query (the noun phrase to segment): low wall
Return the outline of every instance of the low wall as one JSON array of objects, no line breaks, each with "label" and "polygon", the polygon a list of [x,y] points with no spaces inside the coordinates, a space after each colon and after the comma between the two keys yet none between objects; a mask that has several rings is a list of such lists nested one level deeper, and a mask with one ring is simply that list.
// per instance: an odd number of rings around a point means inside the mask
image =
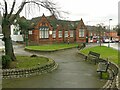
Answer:
[{"label": "low wall", "polygon": [[[108,69],[109,75],[110,76],[112,76],[113,73],[112,70],[113,69],[117,68],[117,72],[118,72],[116,76],[114,76],[114,78],[107,81],[105,85],[100,89],[102,90],[106,90],[106,88],[115,88],[115,90],[119,88],[119,76],[118,76],[120,72],[118,71],[120,71],[118,66],[115,64],[111,62],[110,62],[113,66],[114,64],[114,68]],[[86,55],[82,54],[83,53],[78,53],[82,58],[86,58]],[[100,60],[105,61],[107,61],[101,58],[100,59]],[[113,71],[115,71],[114,69]]]},{"label": "low wall", "polygon": [[114,65],[114,68],[110,67],[110,69],[108,69],[109,75],[110,76],[114,75],[113,74],[112,70],[116,71],[113,69],[117,69],[116,72],[118,72],[112,79],[108,80],[104,86],[101,88],[105,88],[101,90],[104,90],[106,88],[117,88],[118,90],[119,86],[119,76],[118,76],[120,72],[119,73],[119,68],[116,64],[112,63],[110,64]]},{"label": "low wall", "polygon": [[58,67],[58,64],[53,61],[43,66],[39,66],[39,65],[35,67],[26,69],[3,69],[2,73],[3,79],[15,78],[26,77],[32,76],[35,75],[39,75],[45,73],[50,72],[54,70]]}]

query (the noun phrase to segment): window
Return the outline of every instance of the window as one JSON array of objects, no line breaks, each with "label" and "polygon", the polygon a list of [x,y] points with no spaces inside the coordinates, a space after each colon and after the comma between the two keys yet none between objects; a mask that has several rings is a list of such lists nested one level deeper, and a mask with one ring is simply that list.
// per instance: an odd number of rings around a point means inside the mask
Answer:
[{"label": "window", "polygon": [[73,31],[70,31],[70,37],[73,37]]},{"label": "window", "polygon": [[62,31],[59,31],[59,38],[63,37],[62,36]]},{"label": "window", "polygon": [[79,37],[84,37],[84,29],[79,29]]},{"label": "window", "polygon": [[29,31],[29,34],[32,34],[32,31]]},{"label": "window", "polygon": [[56,38],[56,31],[53,31],[52,33],[52,37],[55,38]]},{"label": "window", "polygon": [[68,31],[65,31],[65,37],[68,37]]},{"label": "window", "polygon": [[39,35],[40,33],[40,38],[49,38],[49,28],[47,27],[42,27],[40,28],[40,32]]}]

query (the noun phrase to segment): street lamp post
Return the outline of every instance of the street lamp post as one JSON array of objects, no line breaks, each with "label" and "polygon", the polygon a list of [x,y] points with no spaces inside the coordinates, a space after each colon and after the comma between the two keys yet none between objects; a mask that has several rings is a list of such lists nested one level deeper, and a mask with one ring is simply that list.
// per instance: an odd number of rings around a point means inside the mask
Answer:
[{"label": "street lamp post", "polygon": [[98,36],[97,34],[98,38],[98,40],[100,47],[101,45],[101,34],[100,29],[101,31],[102,25],[101,24],[97,24],[97,30],[98,28],[97,32],[98,30]]},{"label": "street lamp post", "polygon": [[108,47],[110,47],[110,21],[113,19],[109,19],[109,38]]}]

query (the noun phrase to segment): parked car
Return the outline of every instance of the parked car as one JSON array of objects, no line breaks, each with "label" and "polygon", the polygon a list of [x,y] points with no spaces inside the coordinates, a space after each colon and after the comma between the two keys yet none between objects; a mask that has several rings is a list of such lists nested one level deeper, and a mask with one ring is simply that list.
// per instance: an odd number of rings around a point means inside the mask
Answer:
[{"label": "parked car", "polygon": [[108,39],[104,39],[103,42],[106,43],[110,42],[112,41]]}]

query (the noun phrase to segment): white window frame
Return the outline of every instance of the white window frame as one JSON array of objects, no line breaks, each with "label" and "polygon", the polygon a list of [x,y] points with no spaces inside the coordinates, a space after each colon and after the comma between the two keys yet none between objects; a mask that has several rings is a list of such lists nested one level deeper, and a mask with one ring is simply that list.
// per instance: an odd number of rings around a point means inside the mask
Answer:
[{"label": "white window frame", "polygon": [[85,30],[83,29],[79,29],[79,37],[85,37]]},{"label": "white window frame", "polygon": [[70,31],[70,37],[74,37],[73,36],[74,31]]},{"label": "white window frame", "polygon": [[52,37],[55,38],[56,38],[56,31],[53,31],[52,33]]},{"label": "white window frame", "polygon": [[59,31],[58,34],[59,38],[62,38],[62,31]]},{"label": "white window frame", "polygon": [[30,36],[32,33],[32,31],[29,31]]},{"label": "white window frame", "polygon": [[68,31],[65,31],[65,37],[68,37]]},{"label": "white window frame", "polygon": [[49,38],[49,28],[40,28],[39,34],[39,38],[43,39],[48,38]]}]

